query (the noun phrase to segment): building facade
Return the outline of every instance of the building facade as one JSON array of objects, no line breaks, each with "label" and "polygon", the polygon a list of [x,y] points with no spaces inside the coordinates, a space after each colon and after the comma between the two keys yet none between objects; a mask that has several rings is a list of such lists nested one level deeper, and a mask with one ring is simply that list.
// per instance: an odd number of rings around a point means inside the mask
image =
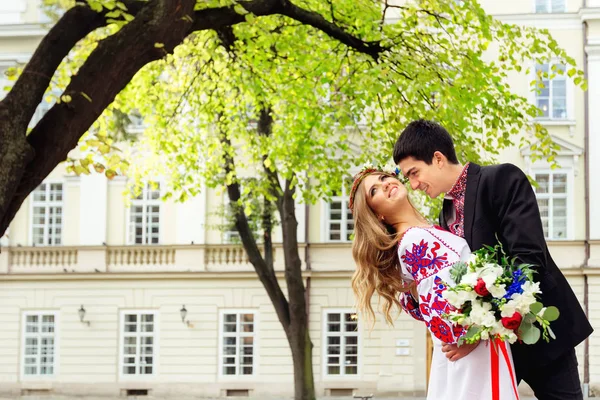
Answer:
[{"label": "building facade", "polygon": [[[210,189],[183,204],[160,200],[161,187],[148,187],[128,204],[125,199],[126,180],[118,177],[110,181],[99,175],[72,177],[60,166],[31,194],[1,240],[0,267],[0,395],[49,394],[98,396],[147,395],[170,398],[235,396],[282,397],[292,396],[293,372],[289,347],[272,305],[241,248],[234,241],[235,233],[215,229],[223,221],[215,212],[226,202],[222,195]],[[528,94],[530,75],[511,76],[513,90],[528,96],[544,111],[541,120],[561,148],[559,155],[560,169],[552,169],[543,161],[532,162],[530,148],[506,150],[500,160],[518,165],[537,180],[536,192],[551,253],[571,283],[595,328],[600,328],[600,176],[600,118],[600,0],[483,0],[486,10],[504,21],[546,28],[588,74],[589,90],[583,93],[561,76],[546,82],[547,89],[537,96]],[[354,268],[349,239],[353,226],[345,192],[328,203],[298,207],[300,249],[309,305],[314,375],[318,396],[422,394],[426,391],[428,347],[426,327],[401,314],[393,328],[379,320],[372,329],[354,313],[350,278]],[[46,31],[38,0],[0,2],[0,70],[27,61]],[[600,391],[600,340],[595,335],[577,348],[581,380],[593,390]],[[283,279],[283,252],[276,244],[275,269]],[[538,65],[534,69],[546,69],[553,65]],[[40,105],[39,117],[49,105]]]}]

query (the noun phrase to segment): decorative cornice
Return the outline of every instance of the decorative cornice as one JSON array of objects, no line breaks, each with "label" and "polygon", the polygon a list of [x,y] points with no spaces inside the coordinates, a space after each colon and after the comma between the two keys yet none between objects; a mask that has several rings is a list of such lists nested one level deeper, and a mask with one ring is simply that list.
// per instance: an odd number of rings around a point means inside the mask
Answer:
[{"label": "decorative cornice", "polygon": [[49,29],[43,24],[9,24],[7,25],[0,25],[0,37],[42,37],[46,35]]},{"label": "decorative cornice", "polygon": [[580,15],[577,13],[531,13],[525,14],[521,13],[519,14],[512,14],[492,15],[497,19],[505,23],[520,25],[543,29],[558,30],[575,30],[582,29],[582,24]]}]

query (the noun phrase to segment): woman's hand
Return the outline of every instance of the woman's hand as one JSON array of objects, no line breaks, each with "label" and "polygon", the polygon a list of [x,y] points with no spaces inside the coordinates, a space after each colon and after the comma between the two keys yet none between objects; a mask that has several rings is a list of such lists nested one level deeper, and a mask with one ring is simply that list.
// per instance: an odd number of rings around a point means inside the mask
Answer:
[{"label": "woman's hand", "polygon": [[479,344],[479,342],[472,344],[463,344],[459,346],[455,344],[446,344],[442,346],[442,351],[450,361],[454,362],[464,357],[474,350]]}]

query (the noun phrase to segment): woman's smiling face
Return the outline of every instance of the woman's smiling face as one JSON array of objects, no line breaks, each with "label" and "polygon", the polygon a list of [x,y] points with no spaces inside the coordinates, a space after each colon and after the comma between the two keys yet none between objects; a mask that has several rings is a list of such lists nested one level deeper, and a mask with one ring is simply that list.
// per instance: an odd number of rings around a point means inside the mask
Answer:
[{"label": "woman's smiling face", "polygon": [[398,213],[400,203],[406,200],[408,193],[403,184],[398,180],[388,175],[379,173],[366,176],[363,182],[367,204],[379,218],[383,217],[389,221],[391,216]]}]

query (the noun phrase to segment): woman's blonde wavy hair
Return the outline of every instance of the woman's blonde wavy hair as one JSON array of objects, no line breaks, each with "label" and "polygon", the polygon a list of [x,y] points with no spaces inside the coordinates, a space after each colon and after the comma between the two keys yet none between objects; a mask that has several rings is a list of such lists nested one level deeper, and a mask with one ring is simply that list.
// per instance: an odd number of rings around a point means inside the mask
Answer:
[{"label": "woman's blonde wavy hair", "polygon": [[[414,290],[414,283],[404,281],[401,277],[397,246],[401,235],[394,231],[392,227],[381,222],[367,203],[364,191],[360,189],[361,182],[355,190],[353,202],[354,236],[352,252],[357,268],[352,278],[352,287],[357,299],[357,310],[366,315],[372,326],[375,322],[375,313],[371,305],[371,299],[375,291],[383,300],[382,310],[388,324],[393,325],[392,311],[396,306],[399,313],[401,309],[399,298],[400,293]],[[382,174],[398,179],[393,175],[381,172],[376,172],[372,174]],[[417,215],[422,216],[408,200]]]}]

